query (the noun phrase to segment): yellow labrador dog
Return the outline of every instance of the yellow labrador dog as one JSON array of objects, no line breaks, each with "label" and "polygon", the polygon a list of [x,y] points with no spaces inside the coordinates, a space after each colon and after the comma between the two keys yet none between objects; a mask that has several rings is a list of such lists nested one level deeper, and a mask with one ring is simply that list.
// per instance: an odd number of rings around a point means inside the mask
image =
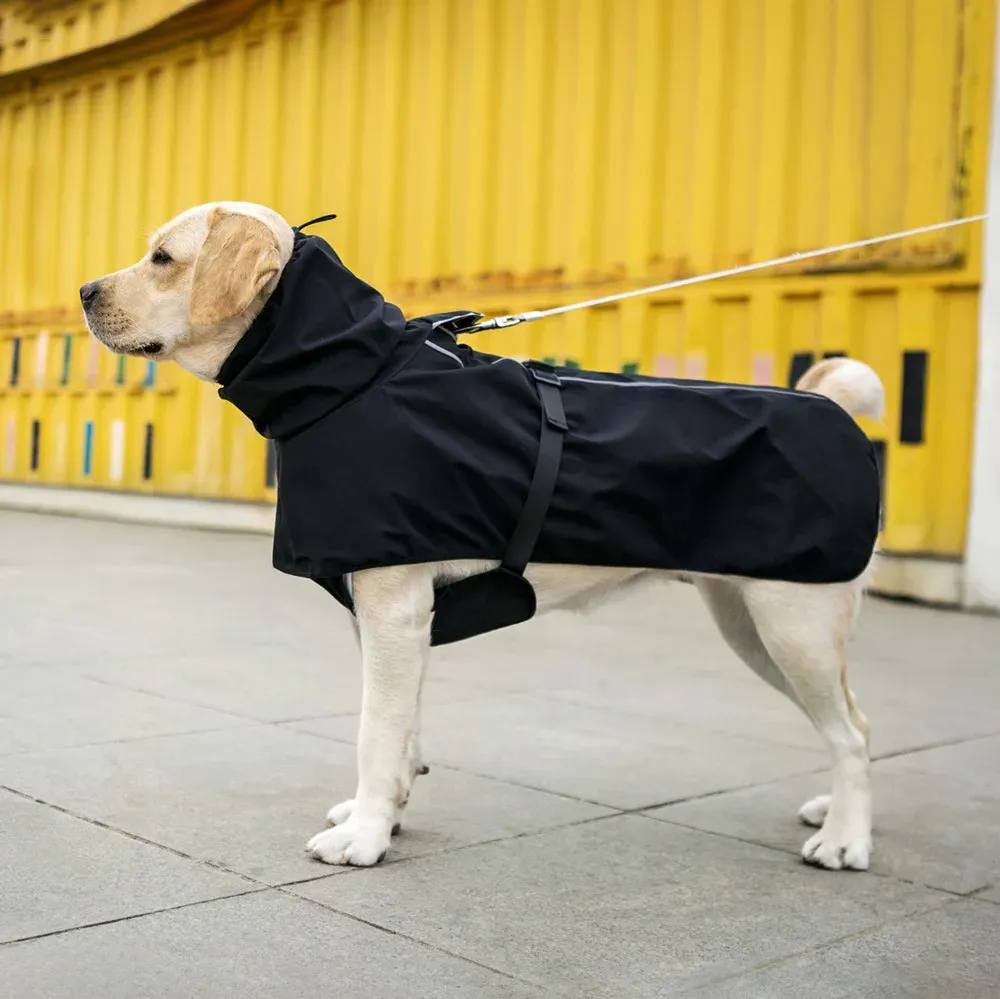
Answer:
[{"label": "yellow labrador dog", "polygon": [[[201,379],[212,380],[276,287],[293,250],[293,229],[275,211],[251,203],[227,202],[200,206],[184,212],[154,233],[145,256],[133,266],[84,285],[80,291],[88,326],[95,337],[115,353],[174,361]],[[833,793],[809,800],[798,813],[803,822],[819,829],[802,847],[804,860],[827,869],[868,869],[871,848],[868,725],[847,682],[845,651],[858,614],[865,582],[865,574],[851,582],[817,585],[715,576],[692,577],[727,643],[754,672],[797,704],[811,719],[832,755]],[[327,864],[375,865],[385,856],[422,763],[418,743],[420,693],[428,656],[435,583],[462,579],[491,569],[495,562],[464,561],[370,569],[354,574],[353,595],[363,663],[363,697],[358,744],[358,784],[355,797],[330,809],[326,828],[309,840],[307,851]],[[535,564],[527,572],[542,611],[560,607],[584,608],[643,577],[672,575],[660,571]],[[875,372],[859,361],[838,359],[820,362],[804,375],[798,386],[829,397],[853,415],[882,416],[883,388]]]}]

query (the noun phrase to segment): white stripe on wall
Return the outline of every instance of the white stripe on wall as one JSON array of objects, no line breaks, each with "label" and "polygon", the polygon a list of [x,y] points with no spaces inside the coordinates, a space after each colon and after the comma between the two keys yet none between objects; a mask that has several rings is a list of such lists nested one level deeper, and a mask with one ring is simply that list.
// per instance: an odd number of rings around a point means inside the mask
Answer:
[{"label": "white stripe on wall", "polygon": [[111,426],[109,465],[109,476],[112,482],[119,482],[123,479],[125,452],[125,422],[121,420],[114,420]]}]

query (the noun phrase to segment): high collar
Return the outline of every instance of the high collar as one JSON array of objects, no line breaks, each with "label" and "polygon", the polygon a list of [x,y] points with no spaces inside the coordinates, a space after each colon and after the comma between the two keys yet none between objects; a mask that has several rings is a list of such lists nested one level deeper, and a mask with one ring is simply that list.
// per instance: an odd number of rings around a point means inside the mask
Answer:
[{"label": "high collar", "polygon": [[220,396],[236,405],[265,437],[283,440],[360,395],[389,364],[393,355],[409,337],[403,315],[397,307],[385,301],[382,295],[350,272],[325,240],[296,231],[292,255],[264,308],[225,361],[217,377]]}]

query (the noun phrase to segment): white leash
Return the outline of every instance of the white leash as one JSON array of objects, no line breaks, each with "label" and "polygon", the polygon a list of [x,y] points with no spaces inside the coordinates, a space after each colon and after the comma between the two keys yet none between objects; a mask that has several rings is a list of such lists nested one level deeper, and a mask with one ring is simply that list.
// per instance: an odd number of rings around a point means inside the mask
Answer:
[{"label": "white leash", "polygon": [[739,266],[725,270],[677,280],[540,311],[529,311],[514,315],[496,317],[461,332],[471,333],[514,326],[521,323],[532,322],[552,316],[628,299],[764,269],[780,265],[864,247],[895,239],[947,229],[966,224],[986,220],[989,215],[983,214],[948,221],[811,251],[796,252],[786,256],[766,261]]}]

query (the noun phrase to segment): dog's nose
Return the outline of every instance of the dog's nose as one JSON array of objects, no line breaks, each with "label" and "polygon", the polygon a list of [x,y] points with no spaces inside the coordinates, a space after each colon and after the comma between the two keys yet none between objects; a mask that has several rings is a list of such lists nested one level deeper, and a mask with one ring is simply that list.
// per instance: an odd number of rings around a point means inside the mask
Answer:
[{"label": "dog's nose", "polygon": [[94,281],[83,284],[80,289],[80,297],[82,302],[85,307],[93,303],[98,297],[100,290],[100,286],[98,282]]}]

